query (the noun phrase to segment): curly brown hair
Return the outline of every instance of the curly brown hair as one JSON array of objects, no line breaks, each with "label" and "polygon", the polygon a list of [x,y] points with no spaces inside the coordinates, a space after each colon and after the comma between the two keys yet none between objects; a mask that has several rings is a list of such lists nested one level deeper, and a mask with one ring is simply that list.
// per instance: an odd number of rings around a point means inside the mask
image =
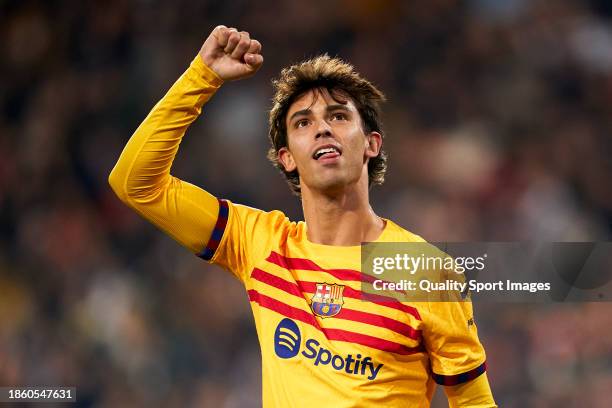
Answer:
[{"label": "curly brown hair", "polygon": [[[278,151],[282,148],[287,146],[287,139],[286,116],[291,104],[308,90],[320,88],[327,89],[331,96],[339,103],[346,104],[347,100],[340,97],[347,96],[351,98],[359,113],[362,123],[364,133],[379,132],[384,139],[384,134],[380,117],[380,103],[385,101],[384,94],[371,83],[356,72],[353,66],[338,58],[332,58],[325,54],[291,66],[282,70],[279,78],[273,81],[274,90],[273,105],[269,113],[269,139],[272,146],[268,152],[268,159],[284,174],[290,187],[294,194],[301,196],[301,191],[298,170],[287,172],[278,157]],[[368,163],[369,186],[383,184],[387,166],[387,154],[382,148],[377,156],[370,159]]]}]

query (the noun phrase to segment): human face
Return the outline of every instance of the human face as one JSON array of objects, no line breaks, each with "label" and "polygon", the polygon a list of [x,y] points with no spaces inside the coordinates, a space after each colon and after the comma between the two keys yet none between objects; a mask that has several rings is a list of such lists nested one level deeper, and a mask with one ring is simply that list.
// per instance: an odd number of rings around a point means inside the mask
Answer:
[{"label": "human face", "polygon": [[368,175],[367,166],[368,159],[376,157],[380,150],[382,139],[380,133],[374,132],[365,135],[359,113],[351,98],[336,94],[336,100],[325,88],[316,88],[306,92],[295,100],[289,108],[286,118],[287,138],[287,146],[279,150],[279,159],[287,172],[298,171],[302,188],[324,191],[336,191],[361,181],[367,186]]}]

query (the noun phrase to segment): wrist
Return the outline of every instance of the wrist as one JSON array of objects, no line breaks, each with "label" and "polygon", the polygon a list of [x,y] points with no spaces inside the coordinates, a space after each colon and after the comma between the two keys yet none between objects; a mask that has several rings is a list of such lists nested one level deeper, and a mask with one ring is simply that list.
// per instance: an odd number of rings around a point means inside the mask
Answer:
[{"label": "wrist", "polygon": [[206,82],[213,86],[218,87],[222,85],[224,81],[205,61],[203,56],[199,52],[192,62],[191,65]]}]

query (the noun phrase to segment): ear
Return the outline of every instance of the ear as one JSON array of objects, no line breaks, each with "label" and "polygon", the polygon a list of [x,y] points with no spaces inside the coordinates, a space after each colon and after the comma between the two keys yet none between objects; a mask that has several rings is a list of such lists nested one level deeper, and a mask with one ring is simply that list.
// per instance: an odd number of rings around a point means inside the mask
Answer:
[{"label": "ear", "polygon": [[379,155],[382,146],[382,137],[380,133],[374,131],[366,135],[366,145],[365,156],[368,158],[373,158]]},{"label": "ear", "polygon": [[295,162],[292,154],[287,147],[282,147],[278,152],[278,158],[280,162],[283,166],[286,172],[291,172],[295,170],[296,170],[297,166]]}]

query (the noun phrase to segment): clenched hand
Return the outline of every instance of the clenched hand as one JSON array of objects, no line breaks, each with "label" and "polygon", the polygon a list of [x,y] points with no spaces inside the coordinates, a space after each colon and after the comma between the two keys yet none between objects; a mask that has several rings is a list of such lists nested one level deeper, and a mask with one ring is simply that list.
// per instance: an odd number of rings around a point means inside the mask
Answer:
[{"label": "clenched hand", "polygon": [[235,28],[229,28],[220,24],[211,33],[205,41],[199,53],[204,63],[210,68],[222,79],[226,81],[236,80],[252,76],[261,66],[263,62],[263,57],[261,54],[261,44],[256,40],[250,38],[250,34],[245,31],[239,31]]}]

